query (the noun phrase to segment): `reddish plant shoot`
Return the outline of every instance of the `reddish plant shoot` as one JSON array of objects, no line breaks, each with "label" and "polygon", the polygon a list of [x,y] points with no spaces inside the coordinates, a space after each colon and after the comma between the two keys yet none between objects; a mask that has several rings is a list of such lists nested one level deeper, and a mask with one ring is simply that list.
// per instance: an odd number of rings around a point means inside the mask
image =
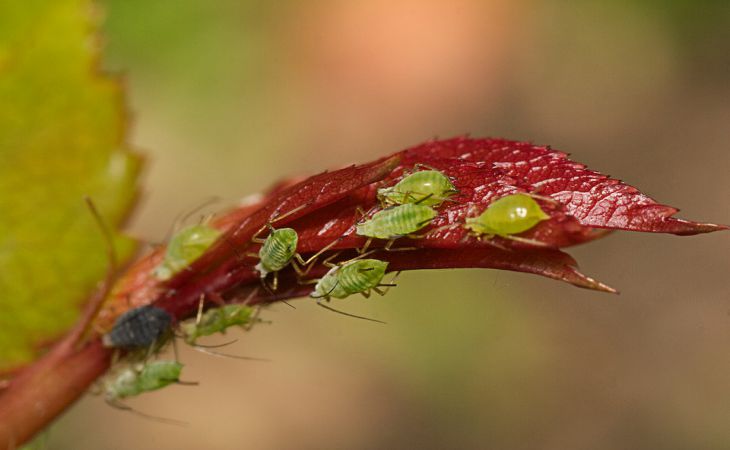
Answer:
[{"label": "reddish plant shoot", "polygon": [[[321,262],[332,256],[338,262],[358,257],[368,238],[356,234],[357,225],[388,206],[377,196],[423,166],[446,176],[455,188],[436,201],[424,203],[435,210],[435,218],[415,234],[396,239],[390,252],[384,248],[389,240],[373,239],[367,257],[387,262],[388,271],[452,268],[491,268],[531,273],[567,282],[579,287],[615,293],[614,289],[579,272],[575,260],[560,249],[596,239],[614,230],[690,235],[728,229],[722,225],[694,222],[672,217],[678,210],[658,203],[633,187],[589,169],[548,147],[500,139],[461,138],[428,142],[374,162],[280,182],[267,193],[246,200],[245,204],[218,215],[208,223],[222,234],[200,257],[165,281],[154,275],[166,249],[158,248],[131,266],[115,285],[103,308],[79,346],[67,343],[52,353],[54,358],[27,367],[11,380],[0,401],[0,441],[21,444],[73,401],[109,364],[111,350],[100,346],[100,337],[111,329],[115,319],[129,309],[151,304],[168,312],[178,322],[194,315],[202,297],[229,304],[244,301],[252,305],[310,295],[314,285],[304,285],[291,266],[279,271],[277,290],[262,288],[260,274],[256,269],[260,244],[251,239],[271,222],[297,230],[299,252],[304,258],[322,252],[306,275],[314,281],[331,270]],[[465,225],[467,219],[477,217],[497,200],[521,192],[536,200],[540,220],[524,232],[508,235],[475,236]],[[42,403],[51,412],[40,416],[13,413],[27,405]]]}]

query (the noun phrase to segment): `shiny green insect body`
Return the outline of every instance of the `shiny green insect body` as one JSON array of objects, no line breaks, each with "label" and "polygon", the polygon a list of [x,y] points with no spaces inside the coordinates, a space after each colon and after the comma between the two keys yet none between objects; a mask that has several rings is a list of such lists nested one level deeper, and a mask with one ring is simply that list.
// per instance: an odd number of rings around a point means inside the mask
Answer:
[{"label": "shiny green insect body", "polygon": [[381,239],[393,239],[411,234],[428,225],[439,213],[429,206],[418,204],[407,203],[385,209],[373,215],[370,219],[358,224],[355,231],[358,235]]},{"label": "shiny green insect body", "polygon": [[528,194],[513,194],[501,198],[491,203],[481,215],[466,220],[465,227],[478,235],[497,236],[514,239],[514,235],[530,230],[540,222],[551,218],[540,207],[538,203]]},{"label": "shiny green insect body", "polygon": [[200,224],[187,227],[174,235],[168,244],[164,259],[156,269],[154,273],[157,278],[161,280],[165,280],[169,279],[174,275],[184,269],[197,259],[217,240],[221,233],[218,229],[205,225]]},{"label": "shiny green insect body", "polygon": [[351,295],[360,293],[366,297],[369,297],[371,289],[382,295],[385,293],[378,289],[381,283],[389,262],[382,261],[375,259],[357,259],[337,266],[332,267],[317,283],[311,297],[319,299],[339,298],[340,299],[345,298]]},{"label": "shiny green insect body", "polygon": [[248,306],[237,304],[230,304],[210,309],[199,316],[195,322],[183,324],[181,327],[186,343],[195,346],[198,338],[211,335],[217,333],[225,333],[226,329],[233,326],[238,326],[245,327],[252,324],[256,320],[254,317],[254,308]]},{"label": "shiny green insect body", "polygon": [[262,278],[266,277],[268,273],[280,271],[292,262],[292,260],[295,256],[298,242],[298,234],[293,228],[282,228],[280,229],[273,229],[263,243],[258,253],[259,261],[255,268],[260,272]]},{"label": "shiny green insect body", "polygon": [[176,361],[160,360],[125,368],[111,381],[106,384],[105,389],[106,397],[107,401],[112,403],[124,398],[135,396],[142,393],[156,390],[178,382],[183,365]]},{"label": "shiny green insect body", "polygon": [[458,192],[448,177],[441,172],[436,170],[423,170],[410,174],[391,187],[387,188],[382,188],[378,190],[378,197],[381,202],[386,205],[390,205],[414,203],[426,206],[437,206],[454,194]]}]

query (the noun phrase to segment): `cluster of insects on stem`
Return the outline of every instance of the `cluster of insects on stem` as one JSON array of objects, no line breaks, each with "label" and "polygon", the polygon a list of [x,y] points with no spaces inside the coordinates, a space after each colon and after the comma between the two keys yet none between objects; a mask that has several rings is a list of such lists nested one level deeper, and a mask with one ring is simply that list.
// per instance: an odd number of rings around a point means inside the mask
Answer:
[{"label": "cluster of insects on stem", "polygon": [[[495,236],[539,246],[541,242],[517,236],[550,217],[536,201],[555,202],[551,199],[528,193],[509,194],[493,201],[478,215],[418,234],[431,225],[442,206],[454,201],[453,197],[460,193],[453,180],[440,170],[417,164],[392,186],[379,188],[377,192],[378,205],[366,213],[359,209],[361,218],[353,225],[355,235],[367,238],[355,257],[340,261],[334,261],[342,254],[334,249],[344,236],[339,237],[306,259],[298,253],[299,235],[295,229],[287,227],[275,228],[276,223],[301,211],[306,205],[300,206],[271,219],[252,236],[249,246],[259,245],[258,251],[239,254],[243,258],[255,258],[258,262],[253,268],[259,275],[262,288],[273,294],[279,289],[279,273],[290,266],[299,284],[314,284],[310,296],[320,306],[341,314],[367,320],[381,321],[344,312],[326,305],[332,298],[342,299],[359,293],[367,298],[373,293],[383,296],[394,284],[398,271],[390,282],[384,282],[389,262],[372,257],[378,251],[408,251],[415,247],[392,247],[398,239],[419,239],[446,228],[460,227],[468,231],[467,235],[491,242]],[[242,304],[226,303],[219,295],[207,294],[215,306],[206,311],[204,307],[206,296],[202,294],[194,321],[173,326],[174,319],[167,311],[152,305],[135,308],[120,316],[109,333],[104,336],[104,345],[126,350],[133,361],[105,383],[106,398],[111,404],[129,409],[121,403],[122,399],[164,387],[174,383],[183,384],[179,378],[183,366],[176,360],[149,360],[167,342],[181,336],[193,348],[218,356],[222,355],[197,343],[198,338],[224,332],[230,327],[239,326],[248,329],[258,321],[258,309]],[[154,271],[154,276],[161,280],[167,280],[199,258],[223,233],[207,224],[196,224],[175,234],[169,241],[164,259]],[[309,279],[308,275],[316,264],[329,269],[321,277]],[[386,240],[382,247],[371,249],[374,240]],[[319,261],[329,251],[329,256]]]}]

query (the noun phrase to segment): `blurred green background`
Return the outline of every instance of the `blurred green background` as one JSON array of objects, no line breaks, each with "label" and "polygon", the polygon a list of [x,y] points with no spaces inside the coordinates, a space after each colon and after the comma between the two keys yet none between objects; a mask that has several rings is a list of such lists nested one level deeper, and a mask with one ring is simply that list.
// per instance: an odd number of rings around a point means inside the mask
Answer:
[{"label": "blurred green background", "polygon": [[[177,216],[213,195],[231,200],[262,189],[281,177],[367,160],[432,138],[464,134],[530,140],[572,153],[575,159],[634,184],[659,200],[683,208],[682,217],[730,224],[730,153],[730,1],[415,0],[307,1],[106,0],[106,68],[126,74],[132,123],[130,139],[148,154],[143,197],[129,231],[148,242],[162,241]],[[184,349],[185,379],[200,381],[200,387],[175,386],[128,402],[142,412],[190,422],[185,428],[167,426],[109,408],[99,397],[88,396],[64,416],[50,434],[50,449],[232,449],[348,448],[649,449],[730,448],[730,282],[730,243],[724,234],[688,238],[621,233],[573,250],[584,271],[623,291],[620,297],[590,292],[535,276],[483,270],[406,273],[387,297],[341,303],[347,310],[388,321],[386,327],[325,312],[308,301],[296,301],[296,311],[280,304],[265,312],[274,324],[259,327],[225,351],[272,359],[266,363],[216,359]]]}]

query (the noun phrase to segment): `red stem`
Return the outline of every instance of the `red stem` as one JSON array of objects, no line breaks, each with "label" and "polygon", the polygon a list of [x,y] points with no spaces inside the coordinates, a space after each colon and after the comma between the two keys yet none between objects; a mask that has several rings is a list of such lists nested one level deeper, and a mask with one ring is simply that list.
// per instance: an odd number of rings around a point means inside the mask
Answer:
[{"label": "red stem", "polygon": [[100,341],[94,341],[79,351],[66,355],[51,352],[18,374],[0,396],[0,444],[9,449],[14,449],[25,443],[41,430],[81,396],[93,382],[107,370],[110,364],[111,350],[101,346]]}]

